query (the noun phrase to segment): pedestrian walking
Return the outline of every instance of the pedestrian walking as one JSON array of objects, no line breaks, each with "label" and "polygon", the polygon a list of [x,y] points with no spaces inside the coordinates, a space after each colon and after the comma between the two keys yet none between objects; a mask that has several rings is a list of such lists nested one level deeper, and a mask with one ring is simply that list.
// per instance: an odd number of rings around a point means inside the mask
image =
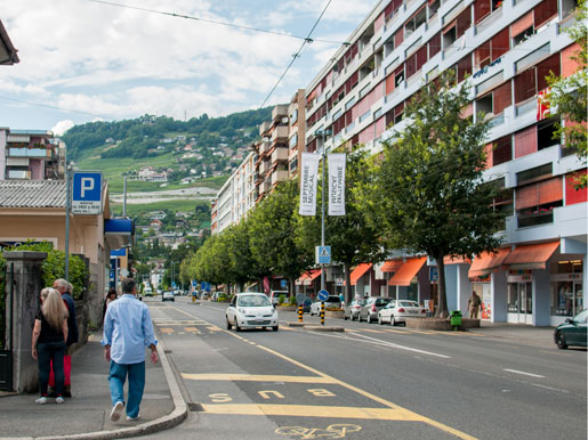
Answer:
[{"label": "pedestrian walking", "polygon": [[68,337],[66,343],[65,364],[70,366],[65,368],[67,373],[65,380],[64,397],[68,398],[72,398],[71,387],[71,346],[79,341],[79,335],[76,316],[74,299],[72,295],[73,291],[73,287],[66,279],[58,279],[54,281],[53,287],[62,295],[62,298],[68,309],[69,316],[68,321]]},{"label": "pedestrian walking", "polygon": [[113,301],[117,299],[117,292],[115,288],[110,288],[108,292],[104,301],[103,312],[103,319],[105,315],[109,304]]},{"label": "pedestrian walking", "polygon": [[46,404],[48,400],[48,390],[49,378],[52,364],[55,380],[56,403],[60,404],[64,402],[63,396],[65,379],[64,366],[64,359],[68,334],[68,327],[67,323],[68,311],[58,291],[52,288],[43,288],[40,293],[41,306],[35,319],[32,338],[32,358],[38,360],[39,370],[39,380],[40,396],[35,402],[39,404]]},{"label": "pedestrian walking", "polygon": [[472,294],[469,299],[468,302],[469,318],[477,319],[478,317],[478,312],[482,301],[475,291],[472,291]]},{"label": "pedestrian walking", "polygon": [[110,304],[106,312],[102,344],[105,348],[104,357],[110,364],[109,382],[113,407],[110,416],[111,421],[118,421],[125,406],[123,389],[127,376],[129,381],[128,396],[126,403],[127,420],[133,421],[139,419],[139,412],[145,385],[145,350],[148,346],[151,350],[151,360],[154,365],[158,362],[158,358],[152,322],[148,306],[137,299],[136,281],[131,278],[124,278],[121,283],[122,295],[119,299]]}]

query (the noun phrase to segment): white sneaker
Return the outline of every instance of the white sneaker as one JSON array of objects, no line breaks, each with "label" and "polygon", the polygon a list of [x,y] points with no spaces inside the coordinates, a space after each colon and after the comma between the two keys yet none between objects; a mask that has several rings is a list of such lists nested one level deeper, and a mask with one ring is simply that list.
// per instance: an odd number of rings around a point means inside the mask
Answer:
[{"label": "white sneaker", "polygon": [[43,396],[38,399],[35,400],[35,403],[38,404],[42,405],[46,404],[48,400],[47,397],[46,397]]},{"label": "white sneaker", "polygon": [[118,401],[113,407],[110,416],[110,420],[114,422],[118,421],[120,419],[124,405],[123,401]]},{"label": "white sneaker", "polygon": [[62,396],[60,396],[55,399],[56,404],[63,404],[65,400],[64,399]]},{"label": "white sneaker", "polygon": [[127,416],[127,421],[136,421],[140,419],[140,415],[135,416],[137,417],[133,417]]}]

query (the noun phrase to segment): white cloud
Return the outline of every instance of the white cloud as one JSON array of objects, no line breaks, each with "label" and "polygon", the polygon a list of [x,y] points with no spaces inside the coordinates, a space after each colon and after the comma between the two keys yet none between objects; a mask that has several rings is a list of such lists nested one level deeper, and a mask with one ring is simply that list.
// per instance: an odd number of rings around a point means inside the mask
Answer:
[{"label": "white cloud", "polygon": [[64,133],[75,125],[73,121],[69,120],[62,120],[57,123],[51,130],[56,136],[60,136],[64,134]]}]

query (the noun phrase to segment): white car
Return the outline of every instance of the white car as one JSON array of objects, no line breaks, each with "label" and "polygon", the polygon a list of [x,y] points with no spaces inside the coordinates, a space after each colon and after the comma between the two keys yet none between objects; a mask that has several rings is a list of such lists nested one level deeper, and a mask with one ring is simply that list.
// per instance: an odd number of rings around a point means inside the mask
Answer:
[{"label": "white car", "polygon": [[230,330],[234,325],[236,332],[244,328],[251,328],[260,327],[264,328],[271,327],[273,331],[278,331],[279,327],[279,320],[277,311],[266,294],[249,292],[251,293],[239,293],[235,295],[226,311],[226,328]]},{"label": "white car", "polygon": [[175,296],[173,291],[164,291],[162,297],[162,302],[165,301],[171,301],[175,302]]},{"label": "white car", "polygon": [[[325,302],[325,308],[341,308],[341,302],[339,297],[331,294]],[[310,309],[310,313],[309,311],[310,316],[320,316],[321,306],[321,301],[316,301],[311,304]]]},{"label": "white car", "polygon": [[406,318],[426,318],[426,309],[420,306],[417,302],[409,300],[391,300],[386,306],[378,312],[378,322],[380,325],[384,323],[389,323],[394,326],[398,323],[402,323],[406,324]]}]

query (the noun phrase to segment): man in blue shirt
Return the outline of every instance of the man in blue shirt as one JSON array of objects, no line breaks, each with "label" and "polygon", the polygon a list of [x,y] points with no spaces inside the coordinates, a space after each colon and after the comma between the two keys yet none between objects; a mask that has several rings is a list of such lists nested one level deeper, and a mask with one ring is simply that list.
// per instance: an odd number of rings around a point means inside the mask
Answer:
[{"label": "man in blue shirt", "polygon": [[125,404],[123,389],[127,375],[129,381],[128,400],[126,404],[127,420],[139,420],[139,411],[145,385],[145,348],[149,347],[151,351],[151,360],[154,365],[158,362],[158,358],[152,322],[148,306],[136,298],[136,281],[131,278],[123,278],[121,285],[122,295],[118,300],[111,303],[107,309],[104,321],[104,328],[102,345],[105,349],[104,357],[110,364],[109,382],[113,407],[110,416],[111,421],[119,421]]}]

